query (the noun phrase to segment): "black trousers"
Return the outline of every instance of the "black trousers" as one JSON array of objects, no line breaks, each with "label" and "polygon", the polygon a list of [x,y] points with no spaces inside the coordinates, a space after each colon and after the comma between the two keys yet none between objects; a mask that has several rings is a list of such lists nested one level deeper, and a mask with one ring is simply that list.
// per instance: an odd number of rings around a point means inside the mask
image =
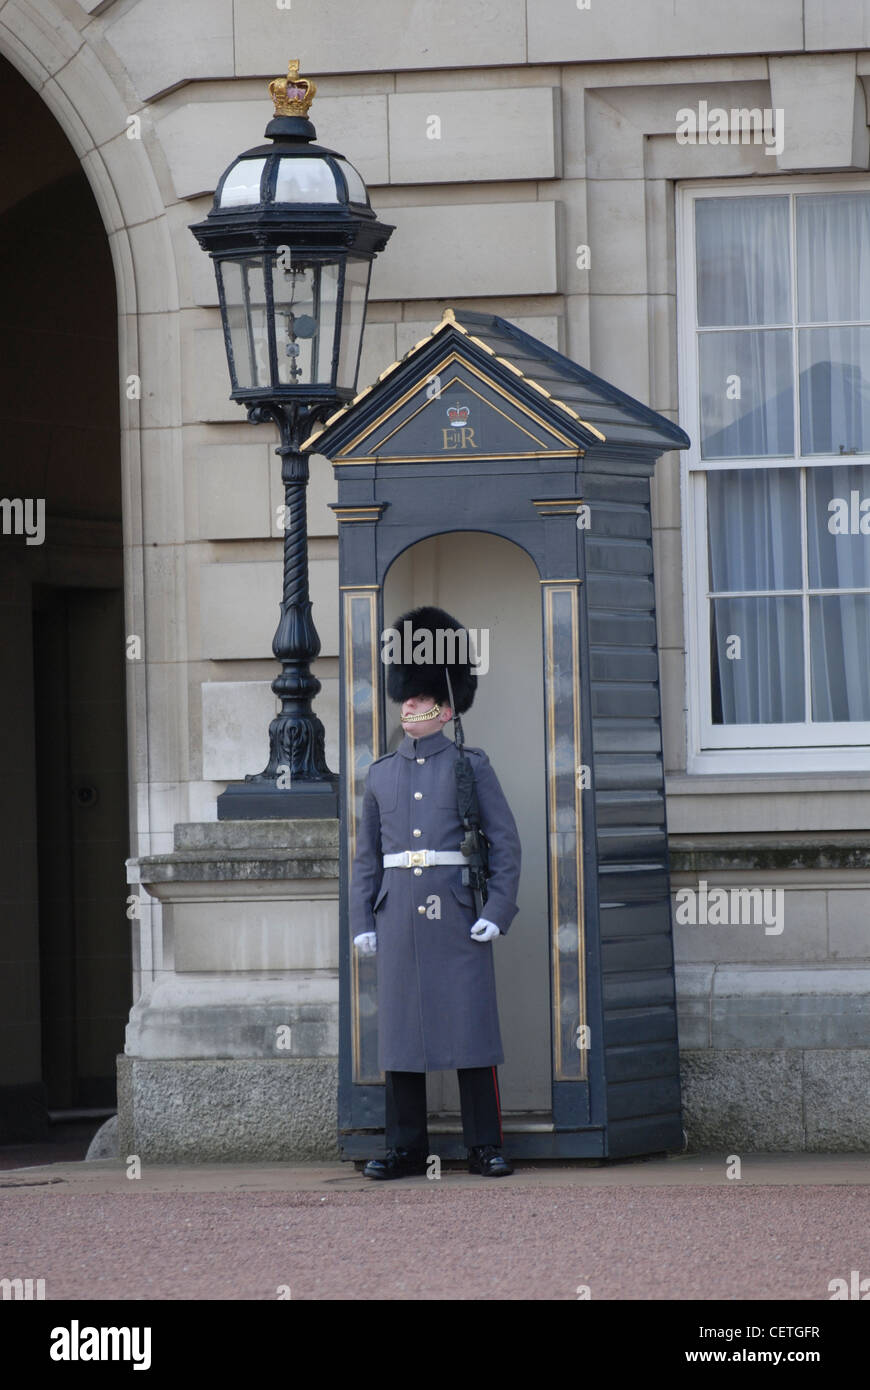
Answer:
[{"label": "black trousers", "polygon": [[[427,1127],[426,1072],[386,1071],[385,1076],[385,1137],[387,1150],[392,1148],[415,1149],[429,1154],[429,1144]],[[500,1149],[503,1142],[498,1084],[496,1067],[457,1069],[460,1093],[464,1143],[469,1148],[481,1145],[491,1145]]]}]

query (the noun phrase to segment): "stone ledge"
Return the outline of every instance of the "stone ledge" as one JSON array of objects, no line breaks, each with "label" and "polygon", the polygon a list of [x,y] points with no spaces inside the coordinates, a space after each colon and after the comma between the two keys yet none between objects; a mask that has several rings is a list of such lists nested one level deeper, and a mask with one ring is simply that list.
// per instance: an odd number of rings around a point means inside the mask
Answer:
[{"label": "stone ledge", "polygon": [[128,882],[148,884],[269,881],[337,879],[339,870],[339,822],[335,819],[297,819],[176,823],[174,830],[174,850],[168,853],[127,860]]},{"label": "stone ledge", "polygon": [[176,823],[174,830],[174,852],[212,851],[222,849],[238,852],[268,849],[327,850],[339,848],[339,821],[335,819],[272,819],[268,820],[218,821]]},{"label": "stone ledge", "polygon": [[744,871],[824,869],[829,870],[870,868],[870,835],[858,832],[799,834],[787,835],[758,832],[751,835],[727,834],[694,836],[676,835],[668,837],[671,873],[706,872],[717,869]]},{"label": "stone ledge", "polygon": [[[870,1000],[870,967],[861,965],[768,966],[754,963],[696,964],[686,966],[676,963],[677,996],[696,997],[700,994],[721,997],[779,996],[786,997],[814,996],[831,997],[856,995]],[[694,973],[685,977],[683,972],[688,970]]]},{"label": "stone ledge", "polygon": [[666,772],[666,788],[668,797],[706,796],[754,796],[786,793],[790,795],[807,793],[815,797],[825,797],[842,792],[870,792],[870,774],[865,771],[836,770],[823,773],[782,771],[762,773],[691,773],[672,771]]},{"label": "stone ledge", "polygon": [[145,857],[136,861],[128,861],[128,867],[138,870],[138,878],[127,881],[148,884],[182,882],[271,881],[278,880],[337,879],[339,870],[338,854],[326,856],[321,851],[275,850],[268,856],[258,853],[239,852],[218,858],[213,854],[183,852]]}]

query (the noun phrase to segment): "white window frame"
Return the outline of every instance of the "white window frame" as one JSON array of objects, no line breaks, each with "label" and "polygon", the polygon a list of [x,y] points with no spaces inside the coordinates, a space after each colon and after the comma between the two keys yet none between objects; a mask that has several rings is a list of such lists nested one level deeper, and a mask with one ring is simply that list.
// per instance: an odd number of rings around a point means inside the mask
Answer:
[{"label": "white window frame", "polygon": [[[700,453],[700,389],[696,348],[696,280],[693,203],[700,198],[870,190],[868,176],[820,175],[811,178],[789,177],[685,182],[676,186],[676,260],[679,420],[691,439],[691,448],[681,452],[682,549],[686,668],[687,773],[693,774],[870,771],[870,721],[830,724],[805,722],[771,725],[713,725],[711,710],[710,638],[707,623],[709,595],[705,473],[743,468],[807,468],[845,462],[840,455],[801,457],[798,418],[799,393],[795,379],[795,456],[740,460],[702,460]],[[792,264],[792,304],[797,306],[796,265]],[[805,526],[806,489],[801,486],[801,519]],[[862,454],[854,461],[870,464],[870,454]],[[805,605],[805,653],[809,652]],[[776,729],[776,744],[770,744],[770,730]]]}]

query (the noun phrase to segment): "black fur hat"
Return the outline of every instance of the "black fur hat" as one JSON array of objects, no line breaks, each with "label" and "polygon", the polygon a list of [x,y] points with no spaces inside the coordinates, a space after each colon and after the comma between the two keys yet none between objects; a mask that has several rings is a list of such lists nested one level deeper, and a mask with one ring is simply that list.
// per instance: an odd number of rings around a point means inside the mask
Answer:
[{"label": "black fur hat", "polygon": [[[431,695],[440,705],[450,705],[455,714],[462,715],[472,706],[478,681],[471,661],[472,651],[467,631],[450,615],[438,607],[423,606],[401,615],[385,637],[382,658],[387,666],[387,692],[391,700],[400,703],[416,695]],[[455,704],[450,699],[445,670],[449,670]],[[422,660],[413,660],[415,651]]]}]

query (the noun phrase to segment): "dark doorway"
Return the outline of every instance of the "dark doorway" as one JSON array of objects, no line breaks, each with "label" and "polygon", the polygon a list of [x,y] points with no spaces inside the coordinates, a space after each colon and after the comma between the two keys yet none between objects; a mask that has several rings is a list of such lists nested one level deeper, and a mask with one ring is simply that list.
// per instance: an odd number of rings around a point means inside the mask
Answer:
[{"label": "dark doorway", "polygon": [[127,784],[120,407],[117,302],[112,256],[98,206],[73,148],[40,96],[10,64],[0,58],[0,122],[15,138],[7,141],[0,204],[0,818],[0,1146],[45,1138],[57,1113],[115,1108],[115,1056],[122,1049],[131,993],[131,923],[126,916],[125,860],[130,854]]},{"label": "dark doorway", "polygon": [[126,916],[127,796],[123,653],[123,598],[122,591],[34,587],[35,769],[38,789],[37,820],[42,1073],[48,1110],[115,1106],[115,1056],[123,1047],[124,1028],[132,1001],[130,934]]}]

